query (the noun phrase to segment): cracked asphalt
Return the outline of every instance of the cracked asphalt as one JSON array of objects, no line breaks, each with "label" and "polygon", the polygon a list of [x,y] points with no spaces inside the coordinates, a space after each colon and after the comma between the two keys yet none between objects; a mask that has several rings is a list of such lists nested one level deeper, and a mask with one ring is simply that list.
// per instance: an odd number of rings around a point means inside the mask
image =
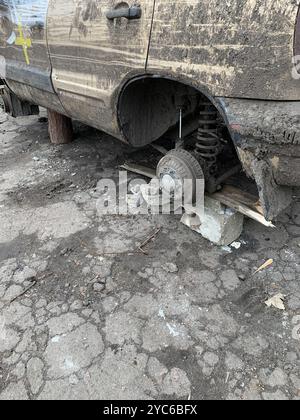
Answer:
[{"label": "cracked asphalt", "polygon": [[[266,399],[300,399],[300,191],[295,191],[294,205],[276,221],[276,229],[270,230],[250,221],[246,221],[240,249],[216,247],[181,224],[178,216],[98,216],[96,205],[99,195],[96,183],[102,178],[118,179],[118,166],[126,160],[149,155],[150,151],[136,152],[106,135],[76,123],[76,140],[71,145],[55,146],[49,144],[46,122],[35,117],[13,119],[0,112],[0,399]],[[278,293],[285,294],[285,311],[267,307],[264,302]],[[145,246],[146,254],[136,250],[159,227],[159,234]],[[269,258],[275,259],[271,267],[255,275],[254,271]]]}]

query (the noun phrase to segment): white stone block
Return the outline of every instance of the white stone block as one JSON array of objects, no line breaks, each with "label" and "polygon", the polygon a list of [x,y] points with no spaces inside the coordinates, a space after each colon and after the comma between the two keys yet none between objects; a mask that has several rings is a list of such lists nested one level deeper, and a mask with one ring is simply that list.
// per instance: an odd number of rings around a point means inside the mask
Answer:
[{"label": "white stone block", "polygon": [[244,216],[236,211],[222,204],[218,201],[209,197],[205,197],[204,214],[197,212],[192,213],[191,208],[185,210],[187,211],[182,217],[181,222],[207,239],[217,245],[226,246],[237,240],[243,231]]}]

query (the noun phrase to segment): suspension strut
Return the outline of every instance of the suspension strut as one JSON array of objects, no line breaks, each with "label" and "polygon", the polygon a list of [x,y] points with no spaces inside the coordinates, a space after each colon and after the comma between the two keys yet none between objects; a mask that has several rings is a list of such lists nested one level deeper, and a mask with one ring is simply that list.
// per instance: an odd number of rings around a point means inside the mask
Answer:
[{"label": "suspension strut", "polygon": [[215,107],[211,103],[207,102],[203,102],[201,105],[199,122],[199,126],[197,131],[196,136],[195,150],[198,156],[203,162],[207,168],[210,174],[216,173],[217,168],[217,157],[220,151],[221,143],[220,138],[218,134],[218,113]]},{"label": "suspension strut", "polygon": [[[219,118],[218,110],[211,103],[206,101],[207,102],[201,102],[198,123],[198,128],[193,137],[195,141],[194,146],[194,150],[197,160],[200,161],[205,176],[206,186],[206,190],[211,193],[215,192],[219,186],[221,184],[229,177],[240,171],[241,167],[239,163],[232,159],[230,161],[230,156],[232,156],[233,146],[224,139],[222,132],[222,124]],[[220,162],[220,155],[224,152],[227,157],[228,165],[224,164],[224,160]]]}]

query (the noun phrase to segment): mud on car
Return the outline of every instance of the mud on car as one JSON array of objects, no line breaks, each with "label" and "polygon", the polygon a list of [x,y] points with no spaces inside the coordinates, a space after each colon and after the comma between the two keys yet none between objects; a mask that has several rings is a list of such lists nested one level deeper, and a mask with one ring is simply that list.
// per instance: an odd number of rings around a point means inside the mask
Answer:
[{"label": "mud on car", "polygon": [[2,58],[2,94],[6,110],[15,116],[37,113],[40,105],[104,131],[137,148],[158,142],[165,151],[164,173],[172,177],[204,175],[208,192],[214,192],[230,177],[241,174],[241,169],[255,184],[265,216],[270,220],[277,216],[290,202],[293,187],[300,185],[300,96],[298,66],[300,59],[300,25],[299,2],[290,0],[142,0],[136,1],[98,0],[0,0],[0,54]]}]

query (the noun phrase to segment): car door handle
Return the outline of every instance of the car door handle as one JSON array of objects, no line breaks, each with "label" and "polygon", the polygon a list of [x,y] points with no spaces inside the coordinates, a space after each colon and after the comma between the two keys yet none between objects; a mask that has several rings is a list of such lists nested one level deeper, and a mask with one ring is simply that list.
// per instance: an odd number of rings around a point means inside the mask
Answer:
[{"label": "car door handle", "polygon": [[129,20],[140,19],[142,15],[142,11],[140,6],[132,6],[130,7],[124,7],[111,10],[107,11],[106,14],[107,19],[112,20],[117,18],[121,18],[123,17]]}]

